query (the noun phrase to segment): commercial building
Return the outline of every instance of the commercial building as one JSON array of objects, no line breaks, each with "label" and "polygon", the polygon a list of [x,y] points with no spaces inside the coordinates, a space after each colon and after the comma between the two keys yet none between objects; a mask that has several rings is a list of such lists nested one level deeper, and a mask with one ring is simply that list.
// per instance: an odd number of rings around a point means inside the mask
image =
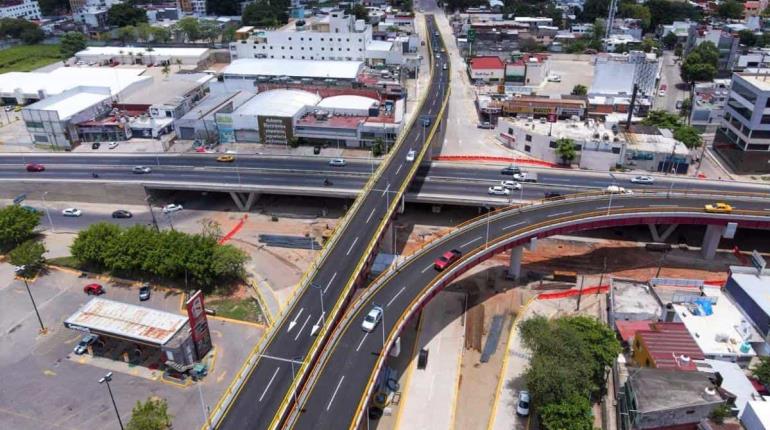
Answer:
[{"label": "commercial building", "polygon": [[300,60],[252,59],[237,59],[221,71],[221,86],[226,91],[245,90],[254,92],[258,83],[297,83],[305,85],[343,85],[350,86],[358,80],[364,70],[364,65],[362,61]]},{"label": "commercial building", "polygon": [[694,94],[690,117],[690,125],[704,132],[712,133],[716,131],[720,124],[724,115],[724,109],[728,99],[731,81],[728,79],[716,79],[710,82],[696,84],[693,92]]},{"label": "commercial building", "polygon": [[770,173],[770,84],[765,75],[766,69],[758,72],[754,71],[733,74],[727,103],[725,107],[725,112],[715,136],[714,149],[737,173]]},{"label": "commercial building", "polygon": [[[760,273],[753,267],[730,266],[730,275],[725,286],[725,290],[732,298],[758,331],[766,340],[770,340],[770,298],[767,293],[770,289],[770,270],[766,270]],[[763,353],[770,354],[770,348],[765,347]]]},{"label": "commercial building", "polygon": [[197,354],[189,317],[101,298],[93,298],[64,321],[64,327],[77,331],[98,335],[105,347],[112,343],[114,349],[120,351],[120,356],[125,362],[135,363],[140,361],[159,363],[175,369],[187,369],[202,357]]},{"label": "commercial building", "polygon": [[645,53],[641,51],[632,51],[626,54],[604,54],[596,55],[594,61],[594,73],[593,80],[588,92],[589,97],[603,96],[607,97],[618,96],[631,97],[634,85],[638,85],[638,100],[655,95],[657,82],[661,67],[661,63],[654,53]]},{"label": "commercial building", "polygon": [[746,430],[766,430],[770,429],[770,402],[758,399],[747,402],[742,414],[739,417],[741,422]]},{"label": "commercial building", "polygon": [[475,57],[471,59],[469,68],[470,70],[470,76],[473,81],[494,82],[502,82],[504,79],[506,66],[500,58],[496,56],[486,56],[484,57]]},{"label": "commercial building", "polygon": [[[547,81],[550,74],[550,63],[548,55],[542,54],[513,54],[512,61],[505,64],[505,75],[506,87],[511,84],[522,86],[532,87],[533,91],[539,86]],[[515,90],[520,93],[520,88]]]},{"label": "commercial building", "polygon": [[372,36],[372,27],[363,20],[356,20],[355,17],[340,10],[332,10],[327,16],[296,20],[293,27],[279,30],[252,30],[248,38],[232,42],[229,47],[232,59],[265,58],[269,59],[306,60],[361,61],[371,65],[379,64],[398,65],[403,64],[403,46],[389,41],[374,40]]},{"label": "commercial building", "polygon": [[158,65],[166,64],[173,65],[179,64],[193,66],[202,66],[206,64],[209,58],[210,50],[206,48],[172,48],[150,47],[126,47],[105,46],[101,47],[88,47],[84,50],[76,53],[74,58],[78,61],[93,62],[100,64],[125,64]]},{"label": "commercial building", "polygon": [[[232,125],[232,120],[229,115],[253,97],[255,93],[243,91],[230,91],[207,95],[180,119],[173,122],[177,138],[183,140],[198,140],[209,143],[218,142],[223,143],[236,142]],[[221,114],[218,121],[217,116]]]},{"label": "commercial building", "polygon": [[633,342],[633,358],[635,363],[640,366],[661,369],[666,369],[686,371],[697,371],[697,362],[704,360],[705,356],[683,323],[675,323],[657,322],[650,324],[650,329],[637,331]]},{"label": "commercial building", "polygon": [[108,8],[100,7],[87,6],[73,11],[72,15],[74,23],[81,24],[84,33],[93,34],[108,28],[108,18],[107,14]]},{"label": "commercial building", "polygon": [[0,3],[0,18],[18,18],[30,20],[38,20],[42,19],[42,16],[39,5],[37,0],[5,0]]},{"label": "commercial building", "polygon": [[618,399],[619,417],[618,428],[622,430],[639,430],[677,428],[696,428],[696,424],[708,418],[715,408],[726,402],[718,393],[709,373],[694,371],[682,371],[641,368],[633,370],[624,385]]}]

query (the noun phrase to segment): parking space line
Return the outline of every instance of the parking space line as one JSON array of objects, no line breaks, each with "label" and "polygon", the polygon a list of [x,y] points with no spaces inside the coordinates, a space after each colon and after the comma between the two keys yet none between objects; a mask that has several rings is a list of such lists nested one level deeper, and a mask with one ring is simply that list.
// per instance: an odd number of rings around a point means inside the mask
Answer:
[{"label": "parking space line", "polygon": [[271,378],[265,388],[262,394],[259,399],[259,402],[261,402],[271,385],[281,367],[277,367]]}]

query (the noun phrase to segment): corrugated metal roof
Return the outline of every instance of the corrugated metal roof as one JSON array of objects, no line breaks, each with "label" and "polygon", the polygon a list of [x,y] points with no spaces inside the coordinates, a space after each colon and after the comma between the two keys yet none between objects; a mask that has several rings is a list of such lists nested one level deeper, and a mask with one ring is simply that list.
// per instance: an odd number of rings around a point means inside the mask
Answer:
[{"label": "corrugated metal roof", "polygon": [[476,70],[487,69],[503,69],[505,66],[501,59],[495,56],[485,56],[481,57],[475,57],[471,59],[471,68]]},{"label": "corrugated metal roof", "polygon": [[[654,323],[651,330],[639,330],[636,334],[654,361],[654,367],[661,369],[697,370],[692,360],[702,360],[706,357],[683,323]],[[678,358],[684,355],[691,359],[687,362]]]},{"label": "corrugated metal roof", "polygon": [[105,333],[109,333],[146,342],[162,345],[169,341],[180,329],[188,323],[188,317],[149,308],[114,301],[101,298],[93,298],[65,321],[65,326],[74,325]]}]

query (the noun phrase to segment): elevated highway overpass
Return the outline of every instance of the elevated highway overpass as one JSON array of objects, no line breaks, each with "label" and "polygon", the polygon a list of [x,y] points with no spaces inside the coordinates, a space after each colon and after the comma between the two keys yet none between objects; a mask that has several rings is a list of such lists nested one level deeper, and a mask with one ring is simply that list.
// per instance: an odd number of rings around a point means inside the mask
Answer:
[{"label": "elevated highway overpass", "polygon": [[[333,428],[338,429],[357,429],[369,403],[378,371],[382,369],[388,351],[406,323],[433,295],[474,266],[496,254],[511,250],[513,267],[519,263],[521,247],[535,240],[553,235],[602,228],[643,224],[695,224],[708,225],[704,248],[714,247],[729,223],[737,223],[737,228],[770,228],[770,193],[751,195],[714,193],[698,191],[685,193],[662,191],[625,195],[576,195],[567,199],[499,210],[469,221],[445,236],[427,245],[375,280],[361,297],[350,306],[326,345],[285,427],[299,429]],[[384,308],[384,318],[372,333],[362,332],[361,325],[364,316],[375,304]],[[463,257],[441,273],[433,268],[434,260],[444,252],[451,249],[461,250]],[[728,214],[705,213],[704,205],[718,200],[730,202],[736,210]]]}]

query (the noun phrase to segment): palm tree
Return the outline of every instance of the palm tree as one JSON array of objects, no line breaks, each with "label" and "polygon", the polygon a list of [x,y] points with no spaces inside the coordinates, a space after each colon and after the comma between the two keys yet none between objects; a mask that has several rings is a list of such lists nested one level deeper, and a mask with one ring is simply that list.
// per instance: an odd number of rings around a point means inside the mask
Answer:
[{"label": "palm tree", "polygon": [[162,70],[161,70],[165,77],[165,79],[168,79],[170,72],[170,68],[168,62],[164,63]]}]

